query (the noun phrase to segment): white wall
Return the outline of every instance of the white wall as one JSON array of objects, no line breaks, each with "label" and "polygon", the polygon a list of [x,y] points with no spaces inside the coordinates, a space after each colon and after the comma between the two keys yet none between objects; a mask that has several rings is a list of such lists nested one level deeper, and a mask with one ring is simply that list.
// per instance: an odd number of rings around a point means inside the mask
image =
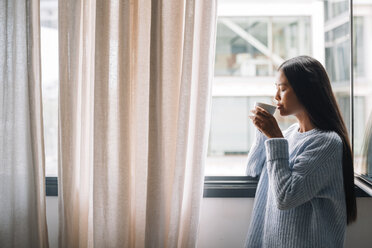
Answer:
[{"label": "white wall", "polygon": [[[254,198],[204,198],[202,203],[201,218],[198,237],[198,248],[227,248],[243,248],[245,235],[249,225],[250,217],[253,205]],[[346,248],[368,248],[372,247],[372,198],[357,198],[358,212],[358,221],[347,228],[346,241]],[[57,247],[58,239],[58,201],[57,197],[47,197],[47,218],[49,234],[49,240],[51,248]]]},{"label": "white wall", "polygon": [[232,248],[237,247],[243,247],[244,243],[244,239],[249,226],[250,216],[252,211],[254,198],[203,198],[202,205],[201,220],[199,225],[198,242],[198,248],[215,247],[213,248],[226,247]]},{"label": "white wall", "polygon": [[57,248],[58,246],[58,197],[54,197],[48,196],[46,198],[46,211],[48,230],[48,235],[50,248]]},{"label": "white wall", "polygon": [[[217,248],[239,248],[243,247],[245,235],[248,228],[254,200],[254,198],[204,198],[202,205],[201,219],[199,229],[198,248],[208,248],[212,247]],[[357,198],[358,214],[358,218],[357,222],[347,228],[345,248],[368,248],[372,247],[372,198]]]}]

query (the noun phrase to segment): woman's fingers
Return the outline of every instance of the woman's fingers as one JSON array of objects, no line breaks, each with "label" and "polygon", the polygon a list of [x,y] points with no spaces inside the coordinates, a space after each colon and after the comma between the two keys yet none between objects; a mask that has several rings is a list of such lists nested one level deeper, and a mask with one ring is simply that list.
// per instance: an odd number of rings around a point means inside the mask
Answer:
[{"label": "woman's fingers", "polygon": [[277,121],[276,121],[275,117],[268,112],[262,108],[258,106],[256,106],[256,108],[250,111],[255,115],[248,115],[250,119],[252,119],[253,124],[255,125],[260,132],[266,134],[264,135],[272,137],[273,135],[273,131],[278,137],[282,137],[284,136],[280,136],[276,133],[282,132],[276,132],[276,129],[278,129]]},{"label": "woman's fingers", "polygon": [[260,111],[255,110],[251,110],[251,112],[255,114],[255,116],[259,116],[266,117],[265,113],[264,113]]},{"label": "woman's fingers", "polygon": [[264,122],[262,118],[256,115],[257,116],[249,116],[250,119],[252,119],[253,124],[258,128],[260,129],[262,126]]},{"label": "woman's fingers", "polygon": [[256,116],[258,115],[253,116],[249,115],[248,118],[249,116],[250,120],[251,118],[253,123],[262,134],[261,127],[262,129],[262,123],[263,125],[262,119],[258,119],[261,118]]},{"label": "woman's fingers", "polygon": [[257,114],[260,114],[264,116],[270,116],[270,113],[269,113],[264,109],[258,106],[256,106],[257,112]]},{"label": "woman's fingers", "polygon": [[258,108],[250,111],[255,114],[255,116],[270,117],[269,113],[267,112],[263,112],[266,110],[262,111],[261,109],[263,108],[259,109]]},{"label": "woman's fingers", "polygon": [[262,119],[266,117],[262,116],[261,116],[257,114],[253,115],[248,115],[248,117],[250,117],[252,119],[256,118],[260,120],[264,120]]},{"label": "woman's fingers", "polygon": [[256,115],[251,116],[257,118],[260,120],[265,120],[263,119],[267,117],[266,116],[255,110],[252,110],[250,111]]}]

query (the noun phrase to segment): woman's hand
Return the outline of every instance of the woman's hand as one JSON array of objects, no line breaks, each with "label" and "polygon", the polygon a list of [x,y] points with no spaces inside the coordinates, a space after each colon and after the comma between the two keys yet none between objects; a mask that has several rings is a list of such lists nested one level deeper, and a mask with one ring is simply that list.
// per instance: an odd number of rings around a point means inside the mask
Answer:
[{"label": "woman's hand", "polygon": [[264,109],[258,106],[253,110],[250,111],[256,115],[252,116],[249,116],[250,119],[252,119],[254,125],[263,133],[269,138],[282,138],[284,137],[282,133],[274,116],[269,113]]}]

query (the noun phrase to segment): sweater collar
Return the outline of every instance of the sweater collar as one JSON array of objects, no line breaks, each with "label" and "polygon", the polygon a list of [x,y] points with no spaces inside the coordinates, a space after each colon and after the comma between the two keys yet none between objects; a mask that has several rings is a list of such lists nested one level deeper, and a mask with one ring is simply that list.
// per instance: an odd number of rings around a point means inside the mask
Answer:
[{"label": "sweater collar", "polygon": [[314,128],[305,132],[300,132],[299,129],[299,123],[296,123],[294,130],[295,135],[300,137],[304,137],[312,134],[319,131],[321,130],[317,128]]}]

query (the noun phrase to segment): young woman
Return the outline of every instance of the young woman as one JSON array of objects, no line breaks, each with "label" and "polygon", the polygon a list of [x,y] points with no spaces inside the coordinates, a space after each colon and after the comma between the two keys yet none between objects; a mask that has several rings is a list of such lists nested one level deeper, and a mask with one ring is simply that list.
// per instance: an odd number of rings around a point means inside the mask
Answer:
[{"label": "young woman", "polygon": [[356,220],[357,212],[354,190],[353,159],[347,131],[334,95],[331,86],[327,73],[319,61],[308,56],[299,56],[286,61],[279,67],[276,85],[277,89],[275,97],[280,115],[285,116],[294,115],[298,121],[282,132],[279,127],[275,118],[262,108],[258,107],[251,111],[254,115],[250,116],[256,128],[256,139],[250,150],[248,157],[246,174],[250,176],[260,175],[250,225],[245,242],[245,248],[265,247],[302,248],[307,247],[322,248],[343,247],[346,226]]}]

